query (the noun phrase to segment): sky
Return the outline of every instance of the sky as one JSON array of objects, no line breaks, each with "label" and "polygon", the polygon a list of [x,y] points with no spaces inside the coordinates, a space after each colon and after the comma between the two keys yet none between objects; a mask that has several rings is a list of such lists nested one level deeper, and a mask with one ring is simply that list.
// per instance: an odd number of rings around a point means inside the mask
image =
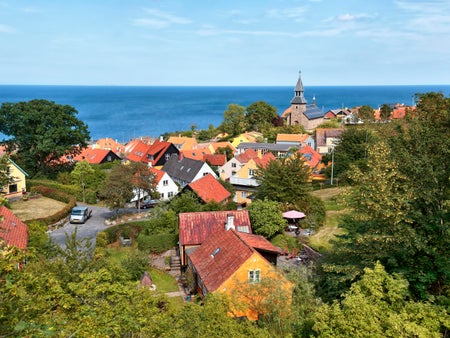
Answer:
[{"label": "sky", "polygon": [[44,0],[0,0],[0,84],[92,85],[184,86],[294,86],[300,70],[304,86],[349,85],[405,85],[450,84],[450,0],[419,1],[415,0],[225,0]]}]

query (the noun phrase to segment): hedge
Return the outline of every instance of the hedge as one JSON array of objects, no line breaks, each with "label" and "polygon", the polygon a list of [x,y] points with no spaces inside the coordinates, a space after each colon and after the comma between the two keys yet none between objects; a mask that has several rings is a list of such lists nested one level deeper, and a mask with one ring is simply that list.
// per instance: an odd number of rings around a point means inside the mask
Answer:
[{"label": "hedge", "polygon": [[33,219],[26,222],[41,222],[47,224],[45,225],[50,225],[56,223],[69,215],[72,209],[76,204],[76,199],[72,196],[61,191],[45,186],[33,186],[30,190],[32,194],[34,193],[38,193],[44,196],[61,202],[66,203],[66,205],[63,209],[52,215],[42,218]]},{"label": "hedge", "polygon": [[[82,191],[80,187],[75,185],[71,185],[61,184],[54,181],[48,180],[44,180],[35,179],[31,180],[27,180],[27,190],[31,190],[35,186],[44,186],[58,190],[70,195],[75,196],[77,200],[81,201],[83,198]],[[85,197],[86,203],[91,204],[96,204],[97,200],[96,192],[90,189],[85,189]]]}]

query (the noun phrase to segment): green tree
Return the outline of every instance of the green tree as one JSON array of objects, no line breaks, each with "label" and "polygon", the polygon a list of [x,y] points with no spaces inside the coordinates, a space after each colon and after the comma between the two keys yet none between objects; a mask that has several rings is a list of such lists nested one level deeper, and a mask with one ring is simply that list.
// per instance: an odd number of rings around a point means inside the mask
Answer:
[{"label": "green tree", "polygon": [[13,179],[9,173],[9,157],[6,155],[2,155],[4,156],[0,156],[0,192],[3,187],[4,187],[11,183]]},{"label": "green tree", "polygon": [[358,110],[358,114],[359,118],[365,121],[373,121],[375,118],[374,113],[375,113],[373,108],[372,107],[367,105],[362,105]]},{"label": "green tree", "polygon": [[32,100],[27,102],[9,103],[3,103],[0,109],[0,132],[9,137],[5,142],[9,153],[14,153],[14,159],[31,174],[44,173],[63,156],[68,155],[75,156],[86,146],[90,136],[87,125],[76,117],[77,111],[69,105],[59,105],[51,101],[41,100]]},{"label": "green tree", "polygon": [[382,120],[386,120],[390,119],[392,110],[390,106],[387,104],[383,104],[380,108],[380,119]]},{"label": "green tree", "polygon": [[253,231],[256,234],[261,235],[269,239],[279,233],[282,233],[287,226],[287,221],[283,218],[279,203],[275,201],[263,200],[256,200],[248,206],[248,209]]},{"label": "green tree", "polygon": [[289,203],[301,199],[307,195],[310,190],[310,184],[308,183],[310,171],[300,153],[296,152],[291,156],[280,159],[272,160],[263,168],[258,168],[255,173],[256,178],[260,183],[256,194],[258,199],[266,199],[284,203]]},{"label": "green tree", "polygon": [[95,171],[87,161],[81,161],[76,163],[75,167],[71,173],[70,174],[72,179],[81,189],[82,190],[83,202],[86,202],[86,194],[85,196],[86,187],[89,187],[89,182],[93,180],[95,176]]},{"label": "green tree", "polygon": [[425,337],[446,337],[450,330],[450,318],[445,308],[428,303],[412,302],[408,296],[408,284],[406,280],[398,275],[389,275],[380,263],[376,263],[374,269],[366,268],[361,280],[353,284],[350,290],[346,292],[341,302],[336,301],[331,305],[324,304],[314,315],[314,324],[313,328],[317,337]]},{"label": "green tree", "polygon": [[245,116],[245,107],[241,106],[237,104],[230,104],[224,112],[224,116],[223,121],[220,127],[220,129],[231,136],[235,136],[240,134],[244,132],[247,128],[247,124]]},{"label": "green tree", "polygon": [[140,213],[141,199],[141,195],[147,195],[153,198],[159,198],[159,193],[157,192],[155,182],[154,183],[155,176],[148,167],[145,163],[138,162],[134,162],[130,164],[131,173],[134,176],[130,178],[132,180],[133,192],[138,197],[137,204]]},{"label": "green tree", "polygon": [[246,114],[246,119],[250,128],[250,129],[260,131],[267,128],[268,126],[272,126],[274,121],[278,118],[277,110],[275,107],[263,101],[259,101],[254,103],[253,103],[246,108],[247,113]]},{"label": "green tree", "polygon": [[118,215],[119,209],[125,207],[126,204],[129,203],[133,196],[133,172],[131,167],[126,165],[120,164],[116,164],[111,170],[107,177],[104,185],[100,193],[104,200],[106,205],[112,210],[114,210],[116,215]]}]

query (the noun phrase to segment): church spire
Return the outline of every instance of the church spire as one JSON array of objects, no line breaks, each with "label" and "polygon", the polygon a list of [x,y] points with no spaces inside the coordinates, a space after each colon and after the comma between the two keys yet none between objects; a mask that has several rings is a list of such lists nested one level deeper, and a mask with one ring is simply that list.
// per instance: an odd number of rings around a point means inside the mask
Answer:
[{"label": "church spire", "polygon": [[296,85],[294,91],[295,94],[293,100],[292,98],[291,104],[305,104],[305,106],[307,102],[304,96],[304,89],[303,84],[301,78],[301,71],[299,71],[299,77]]}]

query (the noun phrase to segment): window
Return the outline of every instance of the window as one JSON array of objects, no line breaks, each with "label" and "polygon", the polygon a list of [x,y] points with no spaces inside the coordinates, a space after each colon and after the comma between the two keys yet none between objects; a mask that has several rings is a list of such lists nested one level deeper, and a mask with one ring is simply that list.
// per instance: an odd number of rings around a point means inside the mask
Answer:
[{"label": "window", "polygon": [[203,177],[204,176],[208,175],[208,172],[204,172],[206,173],[203,173]]},{"label": "window", "polygon": [[163,180],[163,186],[167,186],[168,184],[168,180]]},{"label": "window", "polygon": [[163,199],[164,197],[164,193],[160,193],[160,198]]},{"label": "window", "polygon": [[165,156],[165,160],[168,161],[170,157],[170,154],[166,153]]},{"label": "window", "polygon": [[10,185],[9,186],[9,193],[14,193],[18,191],[18,189],[17,184],[12,184]]},{"label": "window", "polygon": [[253,177],[254,175],[254,169],[249,169],[248,172],[249,177]]},{"label": "window", "polygon": [[231,165],[232,168],[236,168],[237,166],[237,164],[233,162]]},{"label": "window", "polygon": [[257,270],[249,270],[248,273],[248,279],[249,283],[259,283],[261,279],[261,272],[258,268]]},{"label": "window", "polygon": [[247,196],[247,192],[242,192],[241,194],[242,198],[246,198]]},{"label": "window", "polygon": [[168,198],[172,198],[174,195],[174,193],[172,192],[168,192]]}]

